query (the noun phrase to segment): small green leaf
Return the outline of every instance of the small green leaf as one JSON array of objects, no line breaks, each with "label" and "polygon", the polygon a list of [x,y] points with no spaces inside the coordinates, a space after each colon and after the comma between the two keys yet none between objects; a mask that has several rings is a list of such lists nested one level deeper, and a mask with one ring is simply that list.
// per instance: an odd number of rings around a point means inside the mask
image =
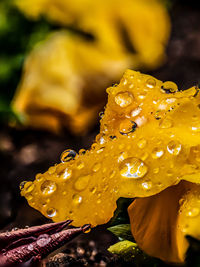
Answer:
[{"label": "small green leaf", "polygon": [[132,261],[135,256],[141,254],[141,250],[138,247],[136,243],[126,240],[122,241],[121,241],[113,245],[108,248],[108,251],[114,254],[116,254],[121,257],[126,261]]},{"label": "small green leaf", "polygon": [[131,231],[131,229],[130,224],[118,224],[120,225],[116,225],[108,228],[108,230],[118,237],[120,241],[125,240],[134,241]]}]

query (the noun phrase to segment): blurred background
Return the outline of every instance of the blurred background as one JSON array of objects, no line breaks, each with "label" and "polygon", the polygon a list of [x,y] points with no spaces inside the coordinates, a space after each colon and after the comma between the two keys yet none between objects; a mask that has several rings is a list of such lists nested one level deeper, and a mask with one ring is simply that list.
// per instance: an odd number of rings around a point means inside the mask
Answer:
[{"label": "blurred background", "polygon": [[[48,167],[60,161],[61,152],[69,148],[77,151],[82,148],[89,148],[99,130],[99,112],[103,110],[106,100],[106,88],[118,83],[124,71],[128,68],[150,74],[161,80],[171,80],[177,83],[180,89],[185,89],[200,82],[200,3],[191,0],[60,0],[0,0],[0,162],[0,177],[1,181],[0,192],[0,229],[3,230],[40,224],[48,220],[27,205],[25,200],[20,197],[19,188],[20,181],[33,180],[37,173],[46,171]],[[90,261],[90,265],[101,266],[112,264],[115,260],[105,249],[117,239],[102,226],[98,228],[92,233],[76,242],[81,244],[78,252],[76,243],[72,248],[68,253],[80,261],[78,266],[82,266],[81,260]],[[85,243],[87,243],[87,249],[81,250]],[[118,262],[118,266],[124,266],[124,263]],[[48,260],[44,264],[51,266]]]}]

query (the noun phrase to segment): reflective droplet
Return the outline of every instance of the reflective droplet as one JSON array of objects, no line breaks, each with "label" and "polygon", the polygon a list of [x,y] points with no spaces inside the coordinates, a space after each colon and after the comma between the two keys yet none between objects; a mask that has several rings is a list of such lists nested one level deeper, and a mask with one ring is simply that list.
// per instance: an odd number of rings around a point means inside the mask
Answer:
[{"label": "reflective droplet", "polygon": [[200,212],[199,208],[194,207],[190,209],[187,211],[187,216],[191,217],[195,217],[199,215],[200,213]]},{"label": "reflective droplet", "polygon": [[62,176],[64,180],[67,179],[69,179],[72,175],[72,170],[67,168],[66,168]]},{"label": "reflective droplet", "polygon": [[69,150],[65,150],[61,155],[61,159],[60,157],[62,163],[67,162],[75,158],[76,154],[77,153],[73,150],[67,149]]},{"label": "reflective droplet", "polygon": [[182,146],[181,145],[178,141],[173,141],[173,140],[169,142],[167,146],[167,149],[169,153],[175,155],[175,156],[179,154],[181,150]]},{"label": "reflective droplet", "polygon": [[79,155],[84,155],[86,152],[86,150],[84,149],[80,149],[79,151]]},{"label": "reflective droplet", "polygon": [[78,162],[77,163],[77,169],[79,169],[79,170],[84,168],[84,162],[80,161]]},{"label": "reflective droplet", "polygon": [[168,119],[164,119],[164,120],[160,122],[159,126],[163,129],[167,129],[172,127],[173,125],[173,124],[172,120]]},{"label": "reflective droplet", "polygon": [[137,144],[139,148],[143,149],[146,145],[147,143],[147,141],[143,138],[139,140]]},{"label": "reflective droplet", "polygon": [[24,190],[27,194],[28,193],[32,192],[35,187],[34,183],[32,182],[26,182],[24,185]]},{"label": "reflective droplet", "polygon": [[84,190],[87,186],[89,182],[90,176],[91,175],[85,175],[87,176],[82,176],[77,179],[74,185],[75,189],[79,191],[80,191]]},{"label": "reflective droplet", "polygon": [[73,194],[72,200],[73,198],[73,203],[76,204],[76,205],[81,203],[82,201],[82,197],[79,195],[75,194],[74,196]]},{"label": "reflective droplet", "polygon": [[121,152],[118,158],[118,162],[122,162],[124,159],[128,158],[128,154],[125,150],[125,152]]},{"label": "reflective droplet", "polygon": [[100,119],[102,119],[104,115],[104,112],[102,110],[99,114]]},{"label": "reflective droplet", "polygon": [[45,180],[47,181],[43,182],[40,188],[42,193],[46,195],[51,194],[57,189],[56,183],[50,180]]},{"label": "reflective droplet", "polygon": [[124,120],[124,121],[120,123],[119,130],[120,134],[125,135],[130,134],[128,133],[134,132],[137,126],[138,125],[134,122],[130,120]]},{"label": "reflective droplet", "polygon": [[149,78],[146,82],[146,87],[150,88],[151,89],[155,87],[156,85],[156,80],[152,78]]},{"label": "reflective droplet", "polygon": [[95,172],[98,172],[99,171],[101,167],[101,163],[95,163],[93,166],[92,170]]},{"label": "reflective droplet", "polygon": [[147,173],[148,169],[144,162],[137,158],[131,157],[132,158],[128,158],[121,163],[120,168],[120,173],[122,177],[129,178],[139,178],[143,177]]},{"label": "reflective droplet", "polygon": [[156,159],[160,158],[164,155],[164,151],[160,148],[155,148],[152,152],[151,156],[152,154],[152,158]]},{"label": "reflective droplet", "polygon": [[42,234],[44,235],[39,236],[36,242],[39,247],[44,247],[51,241],[51,237],[47,234]]},{"label": "reflective droplet", "polygon": [[55,216],[57,212],[55,208],[48,208],[46,212],[48,217],[52,218],[53,217]]},{"label": "reflective droplet", "polygon": [[158,167],[154,169],[153,170],[154,175],[155,174],[159,173],[159,168]]},{"label": "reflective droplet", "polygon": [[144,182],[141,184],[143,189],[148,190],[150,190],[152,186],[152,182],[151,181],[147,181],[145,182]]},{"label": "reflective droplet", "polygon": [[115,97],[115,103],[121,107],[124,108],[130,105],[133,101],[133,96],[130,92],[126,91],[124,92],[119,92]]},{"label": "reflective droplet", "polygon": [[114,170],[112,171],[111,172],[109,176],[110,180],[111,179],[115,176],[116,172]]},{"label": "reflective droplet", "polygon": [[161,87],[162,91],[163,89],[165,93],[174,93],[178,91],[178,89],[177,85],[173,82],[167,81],[166,83],[165,81]]},{"label": "reflective droplet", "polygon": [[92,187],[90,190],[90,191],[93,195],[96,191],[96,187]]},{"label": "reflective droplet", "polygon": [[136,117],[137,116],[141,113],[142,109],[141,107],[138,107],[132,111],[131,114],[132,117]]},{"label": "reflective droplet", "polygon": [[25,185],[27,182],[28,181],[23,181],[21,182],[19,188],[20,186],[20,190],[23,190]]},{"label": "reflective droplet", "polygon": [[141,156],[141,158],[144,162],[149,156],[148,151],[147,153],[146,150]]},{"label": "reflective droplet", "polygon": [[51,176],[51,174],[55,173],[56,169],[56,166],[53,166],[48,169],[48,172]]}]

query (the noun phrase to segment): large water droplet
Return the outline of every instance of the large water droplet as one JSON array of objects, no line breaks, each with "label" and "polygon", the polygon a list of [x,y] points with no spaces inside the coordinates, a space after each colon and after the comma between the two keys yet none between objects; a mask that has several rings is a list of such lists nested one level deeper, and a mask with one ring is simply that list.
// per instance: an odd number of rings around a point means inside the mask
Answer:
[{"label": "large water droplet", "polygon": [[123,108],[124,108],[130,105],[133,101],[133,97],[132,93],[131,93],[127,91],[123,92],[119,92],[115,97],[115,100],[116,104]]},{"label": "large water droplet", "polygon": [[175,155],[175,156],[179,154],[181,150],[182,147],[180,142],[172,140],[172,141],[169,142],[167,146],[167,149],[169,153]]},{"label": "large water droplet", "polygon": [[166,83],[165,81],[161,87],[162,90],[166,93],[174,93],[178,91],[178,89],[177,85],[173,82],[167,81]]},{"label": "large water droplet", "polygon": [[84,190],[87,186],[89,182],[90,176],[91,175],[85,175],[87,176],[82,176],[77,179],[74,185],[75,189],[79,191],[80,191]]},{"label": "large water droplet", "polygon": [[46,181],[42,183],[41,188],[40,188],[42,193],[46,195],[51,194],[57,189],[56,183],[50,180],[46,180]]},{"label": "large water droplet", "polygon": [[134,122],[129,120],[124,120],[124,121],[120,123],[119,130],[120,134],[125,135],[130,134],[128,133],[134,132],[137,126],[138,125]]},{"label": "large water droplet", "polygon": [[143,177],[147,173],[148,169],[144,162],[137,158],[131,157],[132,158],[128,158],[121,163],[120,168],[120,173],[122,177],[129,178],[139,178]]},{"label": "large water droplet", "polygon": [[46,212],[48,217],[52,218],[53,217],[55,216],[57,212],[55,208],[48,208]]},{"label": "large water droplet", "polygon": [[156,159],[160,158],[164,155],[164,151],[160,148],[154,148],[154,151],[153,149],[151,156],[152,154],[152,158]]},{"label": "large water droplet", "polygon": [[61,155],[61,159],[60,157],[62,163],[67,162],[75,158],[76,154],[77,153],[73,150],[67,149],[69,150],[65,150]]},{"label": "large water droplet", "polygon": [[24,191],[27,193],[31,193],[35,187],[34,183],[32,182],[26,182],[24,185]]}]

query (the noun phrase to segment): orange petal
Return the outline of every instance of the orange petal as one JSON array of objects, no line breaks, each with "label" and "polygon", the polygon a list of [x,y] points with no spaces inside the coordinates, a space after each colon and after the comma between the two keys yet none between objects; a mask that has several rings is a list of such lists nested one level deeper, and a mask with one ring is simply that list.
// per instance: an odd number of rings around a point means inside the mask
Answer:
[{"label": "orange petal", "polygon": [[178,218],[178,213],[180,206],[179,201],[186,191],[190,183],[186,182],[182,182],[177,185],[169,188],[156,195],[150,197],[137,199],[130,205],[128,209],[130,220],[132,233],[136,241],[140,248],[150,255],[161,259],[165,261],[172,262],[184,262],[184,255],[187,249],[188,244],[181,230],[178,226],[177,222]]}]

